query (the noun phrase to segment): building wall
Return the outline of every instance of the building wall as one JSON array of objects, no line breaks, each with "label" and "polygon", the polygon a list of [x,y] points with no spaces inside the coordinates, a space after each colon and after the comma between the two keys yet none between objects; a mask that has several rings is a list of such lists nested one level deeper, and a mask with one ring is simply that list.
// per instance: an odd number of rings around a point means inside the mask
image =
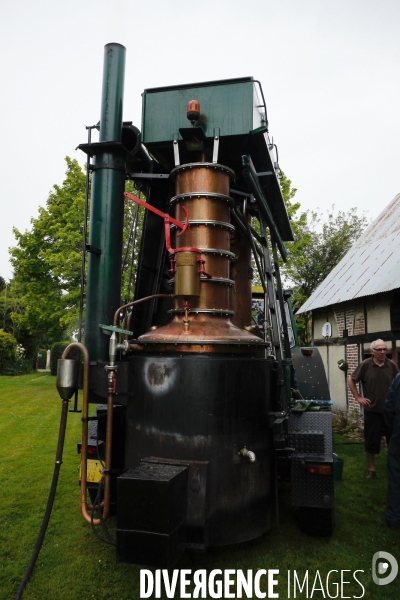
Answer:
[{"label": "building wall", "polygon": [[[350,344],[345,346],[346,350],[346,361],[348,365],[348,370],[347,375],[350,375],[355,369],[358,365],[360,361],[359,356],[359,348],[358,344]],[[357,412],[355,413],[360,413],[361,408],[359,403],[355,399],[353,394],[348,386],[347,382],[346,380],[347,396],[347,408],[350,413]]]},{"label": "building wall", "polygon": [[380,294],[376,296],[367,297],[365,300],[367,315],[368,333],[386,331],[391,330],[390,313],[391,294]]},{"label": "building wall", "polygon": [[345,373],[339,369],[337,364],[340,359],[345,359],[345,346],[322,346],[318,348],[322,358],[326,373],[332,401],[335,410],[346,412],[347,408],[346,386],[347,386]]},{"label": "building wall", "polygon": [[[322,356],[330,388],[334,409],[352,412],[360,413],[362,409],[349,390],[344,372],[338,368],[337,360],[344,359],[348,364],[348,376],[366,356],[370,355],[370,347],[371,341],[365,342],[359,340],[355,343],[351,343],[351,337],[379,332],[388,346],[389,351],[392,351],[391,310],[392,292],[388,292],[339,304],[332,307],[313,310],[313,336],[314,342],[318,341],[318,347]],[[332,339],[336,338],[336,344],[331,343],[323,345],[322,327],[327,320],[332,326]],[[400,348],[400,343],[397,339],[392,357],[397,362],[397,348]],[[343,336],[344,330],[347,330],[346,343],[338,342]]]}]

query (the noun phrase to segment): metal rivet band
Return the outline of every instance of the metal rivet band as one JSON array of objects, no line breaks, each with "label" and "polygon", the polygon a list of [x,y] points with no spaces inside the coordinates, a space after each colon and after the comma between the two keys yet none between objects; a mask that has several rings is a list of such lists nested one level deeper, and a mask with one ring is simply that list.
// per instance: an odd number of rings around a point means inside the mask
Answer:
[{"label": "metal rivet band", "polygon": [[210,163],[202,162],[200,163],[189,163],[182,165],[180,165],[173,169],[170,174],[171,177],[174,177],[181,172],[183,172],[192,169],[203,168],[207,168],[221,171],[229,175],[232,180],[235,176],[234,171],[228,167],[217,163]]},{"label": "metal rivet band", "polygon": [[[189,226],[195,225],[214,226],[221,227],[233,232],[235,231],[235,227],[229,223],[220,221],[212,220],[189,220]],[[177,227],[177,226],[172,224],[170,229],[173,229]],[[186,222],[182,221],[182,225]]]},{"label": "metal rivet band", "polygon": [[[222,309],[214,309],[192,308],[194,309],[189,309],[188,313],[195,314],[200,314],[204,313],[211,314],[218,316],[232,316],[235,314],[234,311]],[[168,311],[168,314],[181,314],[186,311],[183,309],[172,309]]]},{"label": "metal rivet band", "polygon": [[[213,277],[209,278],[205,277],[201,277],[199,282],[217,283],[224,284],[232,287],[236,284],[233,280],[225,278]],[[175,278],[171,278],[168,282],[169,286],[170,285],[174,284],[175,280]]]},{"label": "metal rivet band", "polygon": [[229,251],[220,249],[212,248],[200,248],[202,247],[198,248],[201,252],[203,254],[209,254],[218,255],[229,259],[230,260],[235,260],[236,257],[235,254]]},{"label": "metal rivet band", "polygon": [[176,203],[182,200],[190,200],[193,198],[204,198],[213,200],[217,200],[228,203],[230,207],[234,207],[234,200],[229,196],[214,192],[210,192],[194,191],[180,194],[175,196],[170,199],[169,203],[172,207]]}]

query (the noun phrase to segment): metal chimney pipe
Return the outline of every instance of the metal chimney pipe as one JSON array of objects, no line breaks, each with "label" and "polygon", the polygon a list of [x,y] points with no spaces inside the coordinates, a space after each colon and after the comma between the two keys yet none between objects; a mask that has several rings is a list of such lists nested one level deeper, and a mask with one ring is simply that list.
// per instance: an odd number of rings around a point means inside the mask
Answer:
[{"label": "metal chimney pipe", "polygon": [[121,148],[107,147],[107,142],[121,142],[125,62],[126,48],[119,44],[112,43],[106,45],[104,51],[104,61],[99,144],[93,149],[94,159],[92,182],[90,217],[88,275],[86,309],[85,344],[93,361],[108,361],[109,338],[101,333],[99,324],[112,322],[114,314],[120,305],[123,218],[124,210],[125,158]]}]

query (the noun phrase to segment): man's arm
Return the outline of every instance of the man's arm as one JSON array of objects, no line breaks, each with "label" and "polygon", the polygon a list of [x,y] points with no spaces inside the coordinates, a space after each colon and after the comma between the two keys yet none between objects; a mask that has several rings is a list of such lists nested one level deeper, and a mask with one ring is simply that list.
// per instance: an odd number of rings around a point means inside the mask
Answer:
[{"label": "man's arm", "polygon": [[361,397],[359,393],[357,388],[356,383],[352,378],[350,375],[348,378],[348,382],[349,388],[357,402],[366,407],[370,406],[371,402],[368,398]]}]

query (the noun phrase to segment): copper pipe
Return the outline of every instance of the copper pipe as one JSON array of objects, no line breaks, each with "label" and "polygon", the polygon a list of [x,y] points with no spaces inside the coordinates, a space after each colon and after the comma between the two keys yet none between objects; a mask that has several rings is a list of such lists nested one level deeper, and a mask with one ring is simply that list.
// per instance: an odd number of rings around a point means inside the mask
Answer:
[{"label": "copper pipe", "polygon": [[147,353],[152,354],[155,352],[159,353],[168,352],[183,353],[208,354],[226,352],[233,355],[236,354],[243,354],[255,356],[261,358],[264,356],[264,346],[259,347],[255,344],[245,344],[234,346],[227,343],[225,347],[201,342],[201,341],[194,342],[184,340],[179,344],[176,340],[171,343],[153,345],[149,344],[131,344],[129,348],[136,353]]},{"label": "copper pipe", "polygon": [[184,332],[187,333],[190,331],[190,327],[189,314],[190,305],[186,303],[181,307],[184,309],[184,317],[183,321],[184,327]]},{"label": "copper pipe", "polygon": [[[252,285],[253,271],[251,265],[251,246],[247,236],[247,231],[243,232],[239,226],[231,238],[231,244],[230,249],[235,255],[235,261],[231,263],[230,277],[235,283],[234,287],[230,287],[230,307],[234,314],[231,318],[232,323],[241,329],[251,325],[252,321]],[[251,218],[248,214],[249,224]]]},{"label": "copper pipe", "polygon": [[[84,357],[83,395],[82,416],[82,434],[81,457],[81,471],[80,498],[82,515],[87,522],[91,524],[92,520],[88,511],[87,498],[87,459],[88,437],[88,411],[89,404],[88,400],[89,392],[89,368],[90,360],[87,348],[79,342],[73,342],[67,346],[62,355],[62,358],[65,359],[72,348],[78,348],[82,353]],[[103,519],[107,517],[109,510],[109,485],[108,488],[108,499],[106,492],[106,485],[105,487],[104,500]],[[93,519],[93,525],[100,525],[100,519]],[[106,483],[109,478],[107,476]]]},{"label": "copper pipe", "polygon": [[[230,223],[230,206],[229,189],[230,179],[233,173],[228,169],[216,164],[207,164],[203,163],[178,167],[173,171],[176,182],[176,195],[174,199],[175,217],[179,222],[184,218],[183,207],[187,208],[190,218],[190,228],[183,233],[180,239],[180,244],[206,249],[213,248],[226,252],[213,259],[207,255],[202,256],[206,263],[205,270],[214,278],[229,278],[229,259],[227,253],[230,249],[230,232],[235,230]],[[217,283],[200,280],[200,296],[193,300],[193,308],[201,307],[207,309],[212,309],[216,308],[229,310],[229,288],[225,285],[221,286]]]},{"label": "copper pipe", "polygon": [[108,517],[110,505],[111,487],[111,479],[112,451],[112,437],[113,415],[113,395],[108,393],[107,400],[107,412],[106,435],[105,462],[105,467],[107,471],[105,475],[104,490],[104,503],[102,516],[104,520]]},{"label": "copper pipe", "polygon": [[171,177],[176,179],[176,186],[175,191],[176,195],[199,191],[204,192],[215,192],[221,194],[229,195],[230,185],[230,181],[235,175],[233,171],[227,167],[214,163],[191,163],[193,164],[182,165],[175,168],[171,173]]},{"label": "copper pipe", "polygon": [[173,294],[155,294],[140,299],[119,307],[115,313],[114,317],[113,326],[117,326],[118,324],[118,320],[120,312],[124,309],[146,301],[150,300],[154,298],[158,298],[162,297],[169,298],[173,298]]},{"label": "copper pipe", "polygon": [[[149,331],[137,340],[137,344],[147,344],[157,351],[159,346],[170,344],[172,349],[176,346],[175,351],[181,345],[206,344],[207,340],[219,342],[225,342],[226,346],[223,344],[216,345],[213,351],[229,352],[231,347],[229,343],[242,343],[244,347],[247,343],[250,349],[259,345],[262,340],[247,331],[234,326],[225,314],[215,315],[208,313],[196,313],[196,309],[189,309],[190,332],[184,332],[184,316],[182,313],[175,315],[170,323],[153,331]],[[135,349],[130,345],[130,349]]]},{"label": "copper pipe", "polygon": [[[176,181],[175,194],[170,203],[174,208],[176,220],[180,222],[185,219],[183,207],[188,211],[190,227],[179,238],[179,245],[201,249],[201,259],[205,261],[205,270],[211,277],[200,277],[200,295],[192,296],[190,300],[190,310],[186,311],[179,296],[175,298],[175,302],[172,321],[156,330],[143,334],[131,349],[135,351],[156,351],[203,352],[206,345],[209,352],[234,352],[237,347],[240,352],[257,353],[261,340],[251,333],[233,325],[231,321],[230,290],[236,283],[230,279],[230,260],[235,256],[230,250],[230,235],[236,230],[230,222],[230,207],[234,201],[229,197],[230,179],[235,175],[229,168],[213,163],[192,163],[176,167],[170,175]],[[250,315],[245,320],[244,325],[249,325],[251,321],[251,280],[249,280]],[[248,268],[251,268],[250,254],[247,252]],[[247,277],[250,272],[244,266],[244,271]],[[175,295],[176,297],[176,275],[175,277]],[[142,350],[141,341],[146,346]],[[177,229],[171,228],[175,235]]]}]

